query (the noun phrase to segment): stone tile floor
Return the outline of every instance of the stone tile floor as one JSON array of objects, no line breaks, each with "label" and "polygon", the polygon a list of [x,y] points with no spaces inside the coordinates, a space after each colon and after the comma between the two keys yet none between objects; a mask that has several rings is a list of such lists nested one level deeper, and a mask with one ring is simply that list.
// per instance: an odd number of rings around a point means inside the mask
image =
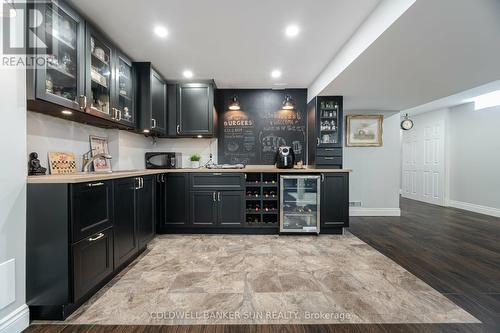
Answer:
[{"label": "stone tile floor", "polygon": [[75,324],[244,324],[341,323],[475,323],[479,321],[416,277],[351,234],[343,235],[295,236],[215,235],[163,235],[156,237],[144,253],[64,322]]}]

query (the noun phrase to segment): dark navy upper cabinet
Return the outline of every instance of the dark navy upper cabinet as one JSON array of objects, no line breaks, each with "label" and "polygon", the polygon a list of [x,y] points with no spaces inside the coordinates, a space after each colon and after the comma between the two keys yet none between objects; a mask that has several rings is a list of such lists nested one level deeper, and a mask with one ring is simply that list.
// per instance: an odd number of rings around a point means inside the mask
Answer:
[{"label": "dark navy upper cabinet", "polygon": [[162,76],[153,68],[151,63],[147,62],[136,62],[134,65],[136,76],[136,86],[137,110],[139,117],[138,130],[146,134],[150,134],[158,136],[165,136],[167,133],[167,87],[166,82]]},{"label": "dark navy upper cabinet", "polygon": [[33,52],[33,56],[46,56],[46,64],[37,63],[34,69],[27,69],[27,109],[74,121],[107,128],[135,129],[134,82],[131,62],[99,28],[87,22],[74,10],[62,1],[46,1],[29,4],[29,9],[34,9],[43,16],[42,24],[36,26],[37,46]]},{"label": "dark navy upper cabinet", "polygon": [[[47,102],[60,107],[76,111],[83,111],[84,106],[79,98],[85,95],[84,49],[85,35],[85,23],[80,15],[63,2],[34,2],[30,6],[43,16],[43,23],[36,28],[36,33],[40,43],[45,44],[46,62],[46,66],[38,66],[34,69],[29,69],[27,77],[28,99],[32,110],[42,106],[37,102]],[[45,56],[42,52],[42,48],[34,48],[34,56]]]},{"label": "dark navy upper cabinet", "polygon": [[202,82],[169,82],[168,87],[168,114],[169,120],[168,135],[174,137],[178,136],[183,137],[210,137],[214,136],[214,122],[215,118],[214,95],[215,84],[211,81],[206,81]]}]

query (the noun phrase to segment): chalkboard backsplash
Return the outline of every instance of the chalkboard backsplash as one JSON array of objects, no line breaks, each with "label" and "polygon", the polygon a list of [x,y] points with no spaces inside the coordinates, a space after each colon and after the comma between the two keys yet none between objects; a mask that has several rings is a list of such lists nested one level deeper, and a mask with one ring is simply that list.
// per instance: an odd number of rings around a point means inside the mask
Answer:
[{"label": "chalkboard backsplash", "polygon": [[[236,163],[272,165],[275,161],[276,152],[279,146],[287,145],[293,147],[296,155],[296,161],[305,160],[306,153],[307,99],[307,89],[272,90],[268,89],[218,89],[216,100],[218,115],[218,136],[219,140],[218,159],[219,163]],[[295,110],[283,110],[282,105],[285,95],[290,95],[295,105]],[[231,100],[235,95],[238,99],[241,109],[237,111],[228,110]]]}]

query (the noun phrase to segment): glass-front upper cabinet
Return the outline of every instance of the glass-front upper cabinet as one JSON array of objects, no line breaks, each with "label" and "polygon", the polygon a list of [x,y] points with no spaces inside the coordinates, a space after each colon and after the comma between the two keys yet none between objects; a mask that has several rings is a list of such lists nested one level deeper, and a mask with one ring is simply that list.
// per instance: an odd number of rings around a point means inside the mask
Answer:
[{"label": "glass-front upper cabinet", "polygon": [[124,55],[117,51],[117,57],[116,62],[117,66],[115,83],[116,83],[114,108],[116,113],[116,119],[123,124],[131,126],[135,126],[134,92],[134,75],[132,61]]},{"label": "glass-front upper cabinet", "polygon": [[87,102],[86,100],[87,112],[92,114],[106,118],[117,119],[116,113],[113,109],[112,103],[114,83],[115,60],[114,55],[114,49],[111,43],[109,42],[89,25],[87,25],[86,42],[86,94]]},{"label": "glass-front upper cabinet", "polygon": [[334,100],[324,99],[319,100],[318,114],[319,112],[318,119],[318,146],[326,146],[326,147],[338,145],[341,141],[339,126],[340,109],[340,105],[338,101]]},{"label": "glass-front upper cabinet", "polygon": [[45,53],[44,65],[39,62],[35,72],[36,88],[36,98],[60,105],[67,108],[77,110],[83,109],[82,99],[84,92],[84,67],[83,63],[84,21],[78,14],[61,2],[41,2],[34,5],[40,15],[33,15],[34,24],[37,28],[36,52],[38,57]]}]

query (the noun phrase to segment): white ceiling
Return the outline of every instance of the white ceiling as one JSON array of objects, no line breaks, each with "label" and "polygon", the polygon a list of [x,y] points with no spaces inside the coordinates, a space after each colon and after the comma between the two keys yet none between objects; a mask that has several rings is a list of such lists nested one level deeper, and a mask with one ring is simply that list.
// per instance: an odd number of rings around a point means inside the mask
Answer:
[{"label": "white ceiling", "polygon": [[344,95],[344,108],[348,110],[405,110],[447,96],[500,79],[500,0],[417,0],[396,22],[326,88],[322,91],[320,95]]},{"label": "white ceiling", "polygon": [[[70,0],[71,4],[93,21],[136,61],[151,61],[167,79],[181,78],[183,69],[192,69],[196,78],[214,78],[219,88],[270,88],[276,83],[287,83],[286,87],[307,87],[329,62],[378,4],[381,0],[282,0],[260,1],[236,0],[150,0],[146,1],[130,0],[88,0],[82,1]],[[299,36],[292,40],[285,38],[284,31],[287,25],[292,23],[298,24],[301,29]],[[165,25],[169,31],[169,37],[163,40],[151,33],[157,24]],[[279,68],[283,74],[280,80],[270,79],[270,71]]]}]

